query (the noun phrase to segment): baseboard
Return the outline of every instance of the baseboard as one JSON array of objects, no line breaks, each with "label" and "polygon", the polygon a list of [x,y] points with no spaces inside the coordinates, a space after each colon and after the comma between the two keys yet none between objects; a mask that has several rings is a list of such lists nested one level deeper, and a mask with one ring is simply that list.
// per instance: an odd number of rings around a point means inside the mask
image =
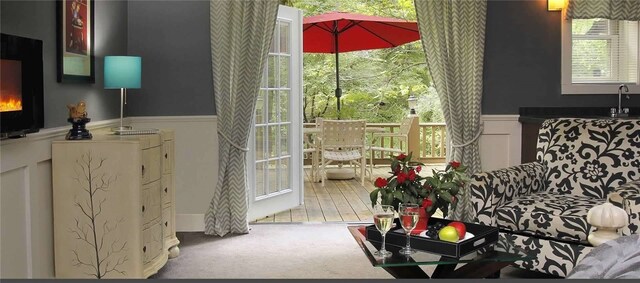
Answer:
[{"label": "baseboard", "polygon": [[204,214],[176,214],[176,232],[203,232],[205,228],[204,223]]}]

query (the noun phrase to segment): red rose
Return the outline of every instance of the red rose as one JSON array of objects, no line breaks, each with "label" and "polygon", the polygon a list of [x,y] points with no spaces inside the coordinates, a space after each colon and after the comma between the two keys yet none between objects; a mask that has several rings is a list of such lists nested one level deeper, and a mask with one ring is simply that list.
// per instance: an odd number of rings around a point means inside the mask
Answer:
[{"label": "red rose", "polygon": [[416,172],[412,169],[411,169],[408,174],[408,179],[411,181],[415,181],[416,177]]},{"label": "red rose", "polygon": [[455,161],[451,161],[450,164],[452,168],[457,169],[460,165],[461,163],[457,161],[453,160]]},{"label": "red rose", "polygon": [[429,198],[425,198],[422,202],[421,207],[426,208],[430,207],[433,203]]},{"label": "red rose", "polygon": [[388,183],[386,179],[379,177],[375,180],[375,186],[379,188],[383,188],[387,186]]},{"label": "red rose", "polygon": [[397,176],[397,178],[398,184],[402,184],[406,180],[407,176],[404,172],[399,172]]},{"label": "red rose", "polygon": [[419,173],[420,173],[421,169],[421,166],[420,165],[416,167],[416,172]]},{"label": "red rose", "polygon": [[406,155],[402,153],[396,157],[396,159],[401,161],[405,159],[406,157]]}]

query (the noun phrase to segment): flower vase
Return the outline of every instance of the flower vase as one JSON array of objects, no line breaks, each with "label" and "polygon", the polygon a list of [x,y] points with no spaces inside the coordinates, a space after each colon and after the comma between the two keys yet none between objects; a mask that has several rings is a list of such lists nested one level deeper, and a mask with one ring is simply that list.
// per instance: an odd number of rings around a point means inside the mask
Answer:
[{"label": "flower vase", "polygon": [[411,233],[415,235],[419,234],[427,229],[427,226],[430,215],[431,214],[427,213],[425,208],[421,208],[420,210],[419,208],[419,219],[417,225]]}]

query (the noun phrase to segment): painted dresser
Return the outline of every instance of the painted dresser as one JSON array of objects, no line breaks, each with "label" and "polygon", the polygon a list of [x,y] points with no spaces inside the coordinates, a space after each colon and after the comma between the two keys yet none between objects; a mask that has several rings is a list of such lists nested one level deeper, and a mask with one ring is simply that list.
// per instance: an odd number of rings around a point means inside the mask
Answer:
[{"label": "painted dresser", "polygon": [[174,131],[164,130],[158,134],[121,136],[113,135],[108,132],[93,132],[93,140],[69,141],[53,141],[52,148],[55,273],[57,278],[146,278],[156,273],[167,261],[168,257],[179,256],[178,241],[175,235],[174,146]]}]

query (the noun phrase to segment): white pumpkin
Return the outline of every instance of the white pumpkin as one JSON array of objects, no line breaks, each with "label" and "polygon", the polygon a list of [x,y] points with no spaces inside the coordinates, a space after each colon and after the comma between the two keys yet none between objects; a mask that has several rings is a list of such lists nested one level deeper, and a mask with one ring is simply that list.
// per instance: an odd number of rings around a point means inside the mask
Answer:
[{"label": "white pumpkin", "polygon": [[589,210],[587,216],[587,222],[594,226],[599,227],[616,228],[620,228],[628,225],[628,214],[622,209],[608,202],[603,204],[596,206]]}]

